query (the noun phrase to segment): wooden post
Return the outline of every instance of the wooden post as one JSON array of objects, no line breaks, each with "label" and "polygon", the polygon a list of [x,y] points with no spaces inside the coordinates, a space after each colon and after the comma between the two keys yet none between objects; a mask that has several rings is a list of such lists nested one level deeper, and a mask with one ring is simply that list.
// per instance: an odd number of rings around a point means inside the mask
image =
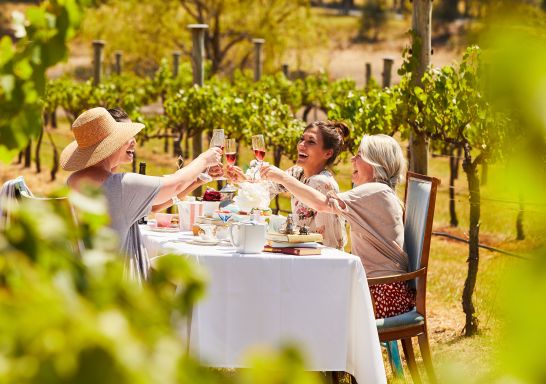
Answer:
[{"label": "wooden post", "polygon": [[282,72],[284,76],[288,79],[289,77],[289,65],[287,64],[282,64]]},{"label": "wooden post", "polygon": [[103,49],[105,45],[105,42],[101,40],[94,40],[92,43],[94,51],[94,79],[93,83],[96,87],[101,81],[102,75]]},{"label": "wooden post", "polygon": [[[205,32],[208,28],[208,24],[191,24],[187,26],[192,32],[192,53],[193,75],[193,84],[202,87],[204,84],[204,54],[205,48],[204,44]],[[192,145],[192,155],[194,159],[201,153],[203,148],[202,141],[202,135],[203,133],[201,129],[196,129],[193,136]],[[199,196],[203,190],[200,187],[194,190],[194,195]]]},{"label": "wooden post", "polygon": [[365,80],[366,90],[367,88],[368,90],[372,75],[372,70],[371,63],[367,62],[365,65]]},{"label": "wooden post", "polygon": [[179,51],[174,51],[173,54],[173,68],[172,73],[173,71],[173,77],[175,78],[178,76],[179,72],[180,60],[181,56],[181,52]]},{"label": "wooden post", "polygon": [[261,79],[262,73],[262,62],[261,57],[262,59],[263,44],[265,43],[265,39],[255,38],[252,41],[254,45],[255,57],[254,56],[255,61],[254,72],[254,81],[258,81]]},{"label": "wooden post", "polygon": [[208,28],[208,24],[191,24],[187,26],[192,32],[192,52],[193,74],[193,83],[203,87],[204,81],[204,40],[205,32]]},{"label": "wooden post", "polygon": [[115,51],[115,72],[117,75],[121,75],[122,69],[122,58],[123,54],[122,52],[118,50],[119,51]]},{"label": "wooden post", "polygon": [[382,85],[383,88],[390,87],[391,83],[392,69],[394,61],[392,58],[384,58],[383,61]]},{"label": "wooden post", "polygon": [[[426,70],[430,63],[431,49],[431,30],[432,0],[413,0],[412,35],[412,55],[417,58],[417,64],[412,75],[412,84],[420,87],[422,78]],[[410,166],[410,170],[414,172],[426,175],[428,172],[428,139],[424,133],[417,134],[411,131],[410,136],[411,155]]]}]

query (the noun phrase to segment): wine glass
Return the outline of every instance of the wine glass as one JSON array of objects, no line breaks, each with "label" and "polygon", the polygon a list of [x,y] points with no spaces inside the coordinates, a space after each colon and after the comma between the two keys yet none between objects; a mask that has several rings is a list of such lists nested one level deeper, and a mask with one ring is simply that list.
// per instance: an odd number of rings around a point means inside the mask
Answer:
[{"label": "wine glass", "polygon": [[254,152],[255,157],[259,164],[258,171],[261,169],[265,155],[265,143],[264,136],[260,134],[261,135],[256,135],[252,136],[252,148]]},{"label": "wine glass", "polygon": [[[232,166],[235,164],[236,158],[236,151],[237,153],[236,144],[236,140],[234,139],[226,139],[225,142],[225,150],[226,162],[228,166]],[[230,191],[234,191],[236,190],[234,185],[230,182],[221,190],[225,192]]]},{"label": "wine glass", "polygon": [[[215,147],[219,148],[223,151],[224,150],[225,140],[224,130],[222,129],[213,129],[213,131],[211,139],[209,145],[210,148]],[[202,173],[201,175],[203,180],[212,181],[212,179],[208,173],[210,167],[207,167],[206,173]],[[223,177],[220,177],[216,179],[219,180],[227,180]]]},{"label": "wine glass", "polygon": [[256,158],[260,163],[264,161],[263,160],[265,156],[265,143],[264,136],[260,134],[261,135],[254,135],[252,138],[252,147]]},{"label": "wine glass", "polygon": [[213,129],[213,131],[210,143],[210,147],[217,147],[224,151],[225,141],[225,137],[224,130],[222,129]]}]

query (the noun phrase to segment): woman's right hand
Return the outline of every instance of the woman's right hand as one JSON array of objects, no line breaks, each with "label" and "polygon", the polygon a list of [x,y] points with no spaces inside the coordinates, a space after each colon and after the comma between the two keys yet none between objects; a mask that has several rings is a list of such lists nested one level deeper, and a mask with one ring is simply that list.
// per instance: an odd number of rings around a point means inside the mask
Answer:
[{"label": "woman's right hand", "polygon": [[205,162],[204,167],[211,167],[220,164],[222,156],[222,151],[221,149],[216,147],[211,147],[213,148],[210,148],[206,151],[200,154],[199,157],[200,158]]},{"label": "woman's right hand", "polygon": [[248,179],[247,178],[241,168],[237,166],[228,166],[227,168],[227,172],[228,178],[236,182],[244,181]]}]

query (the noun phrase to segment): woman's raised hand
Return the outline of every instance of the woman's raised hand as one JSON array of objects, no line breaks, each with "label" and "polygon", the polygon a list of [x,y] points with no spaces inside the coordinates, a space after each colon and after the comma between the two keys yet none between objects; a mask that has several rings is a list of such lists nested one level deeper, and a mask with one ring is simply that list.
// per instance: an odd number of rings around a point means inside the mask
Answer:
[{"label": "woman's raised hand", "polygon": [[210,167],[215,166],[220,164],[222,156],[222,151],[221,149],[216,147],[211,147],[213,148],[210,148],[206,151],[200,154],[199,157],[203,159],[205,163],[205,167]]},{"label": "woman's raised hand", "polygon": [[238,182],[239,181],[243,181],[247,180],[247,178],[241,168],[236,166],[228,166],[227,169],[227,173],[229,178],[234,181]]},{"label": "woman's raised hand", "polygon": [[282,184],[282,179],[287,175],[285,172],[278,168],[272,165],[265,165],[260,168],[260,175],[262,179],[266,179],[274,182]]}]

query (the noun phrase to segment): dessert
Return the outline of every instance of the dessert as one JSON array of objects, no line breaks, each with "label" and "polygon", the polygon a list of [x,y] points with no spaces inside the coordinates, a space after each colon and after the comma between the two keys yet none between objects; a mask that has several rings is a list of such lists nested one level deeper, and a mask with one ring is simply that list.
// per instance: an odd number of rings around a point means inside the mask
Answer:
[{"label": "dessert", "polygon": [[203,196],[203,201],[212,201],[214,202],[221,201],[222,197],[222,194],[218,191],[215,190],[211,188],[208,188],[205,192]]}]

